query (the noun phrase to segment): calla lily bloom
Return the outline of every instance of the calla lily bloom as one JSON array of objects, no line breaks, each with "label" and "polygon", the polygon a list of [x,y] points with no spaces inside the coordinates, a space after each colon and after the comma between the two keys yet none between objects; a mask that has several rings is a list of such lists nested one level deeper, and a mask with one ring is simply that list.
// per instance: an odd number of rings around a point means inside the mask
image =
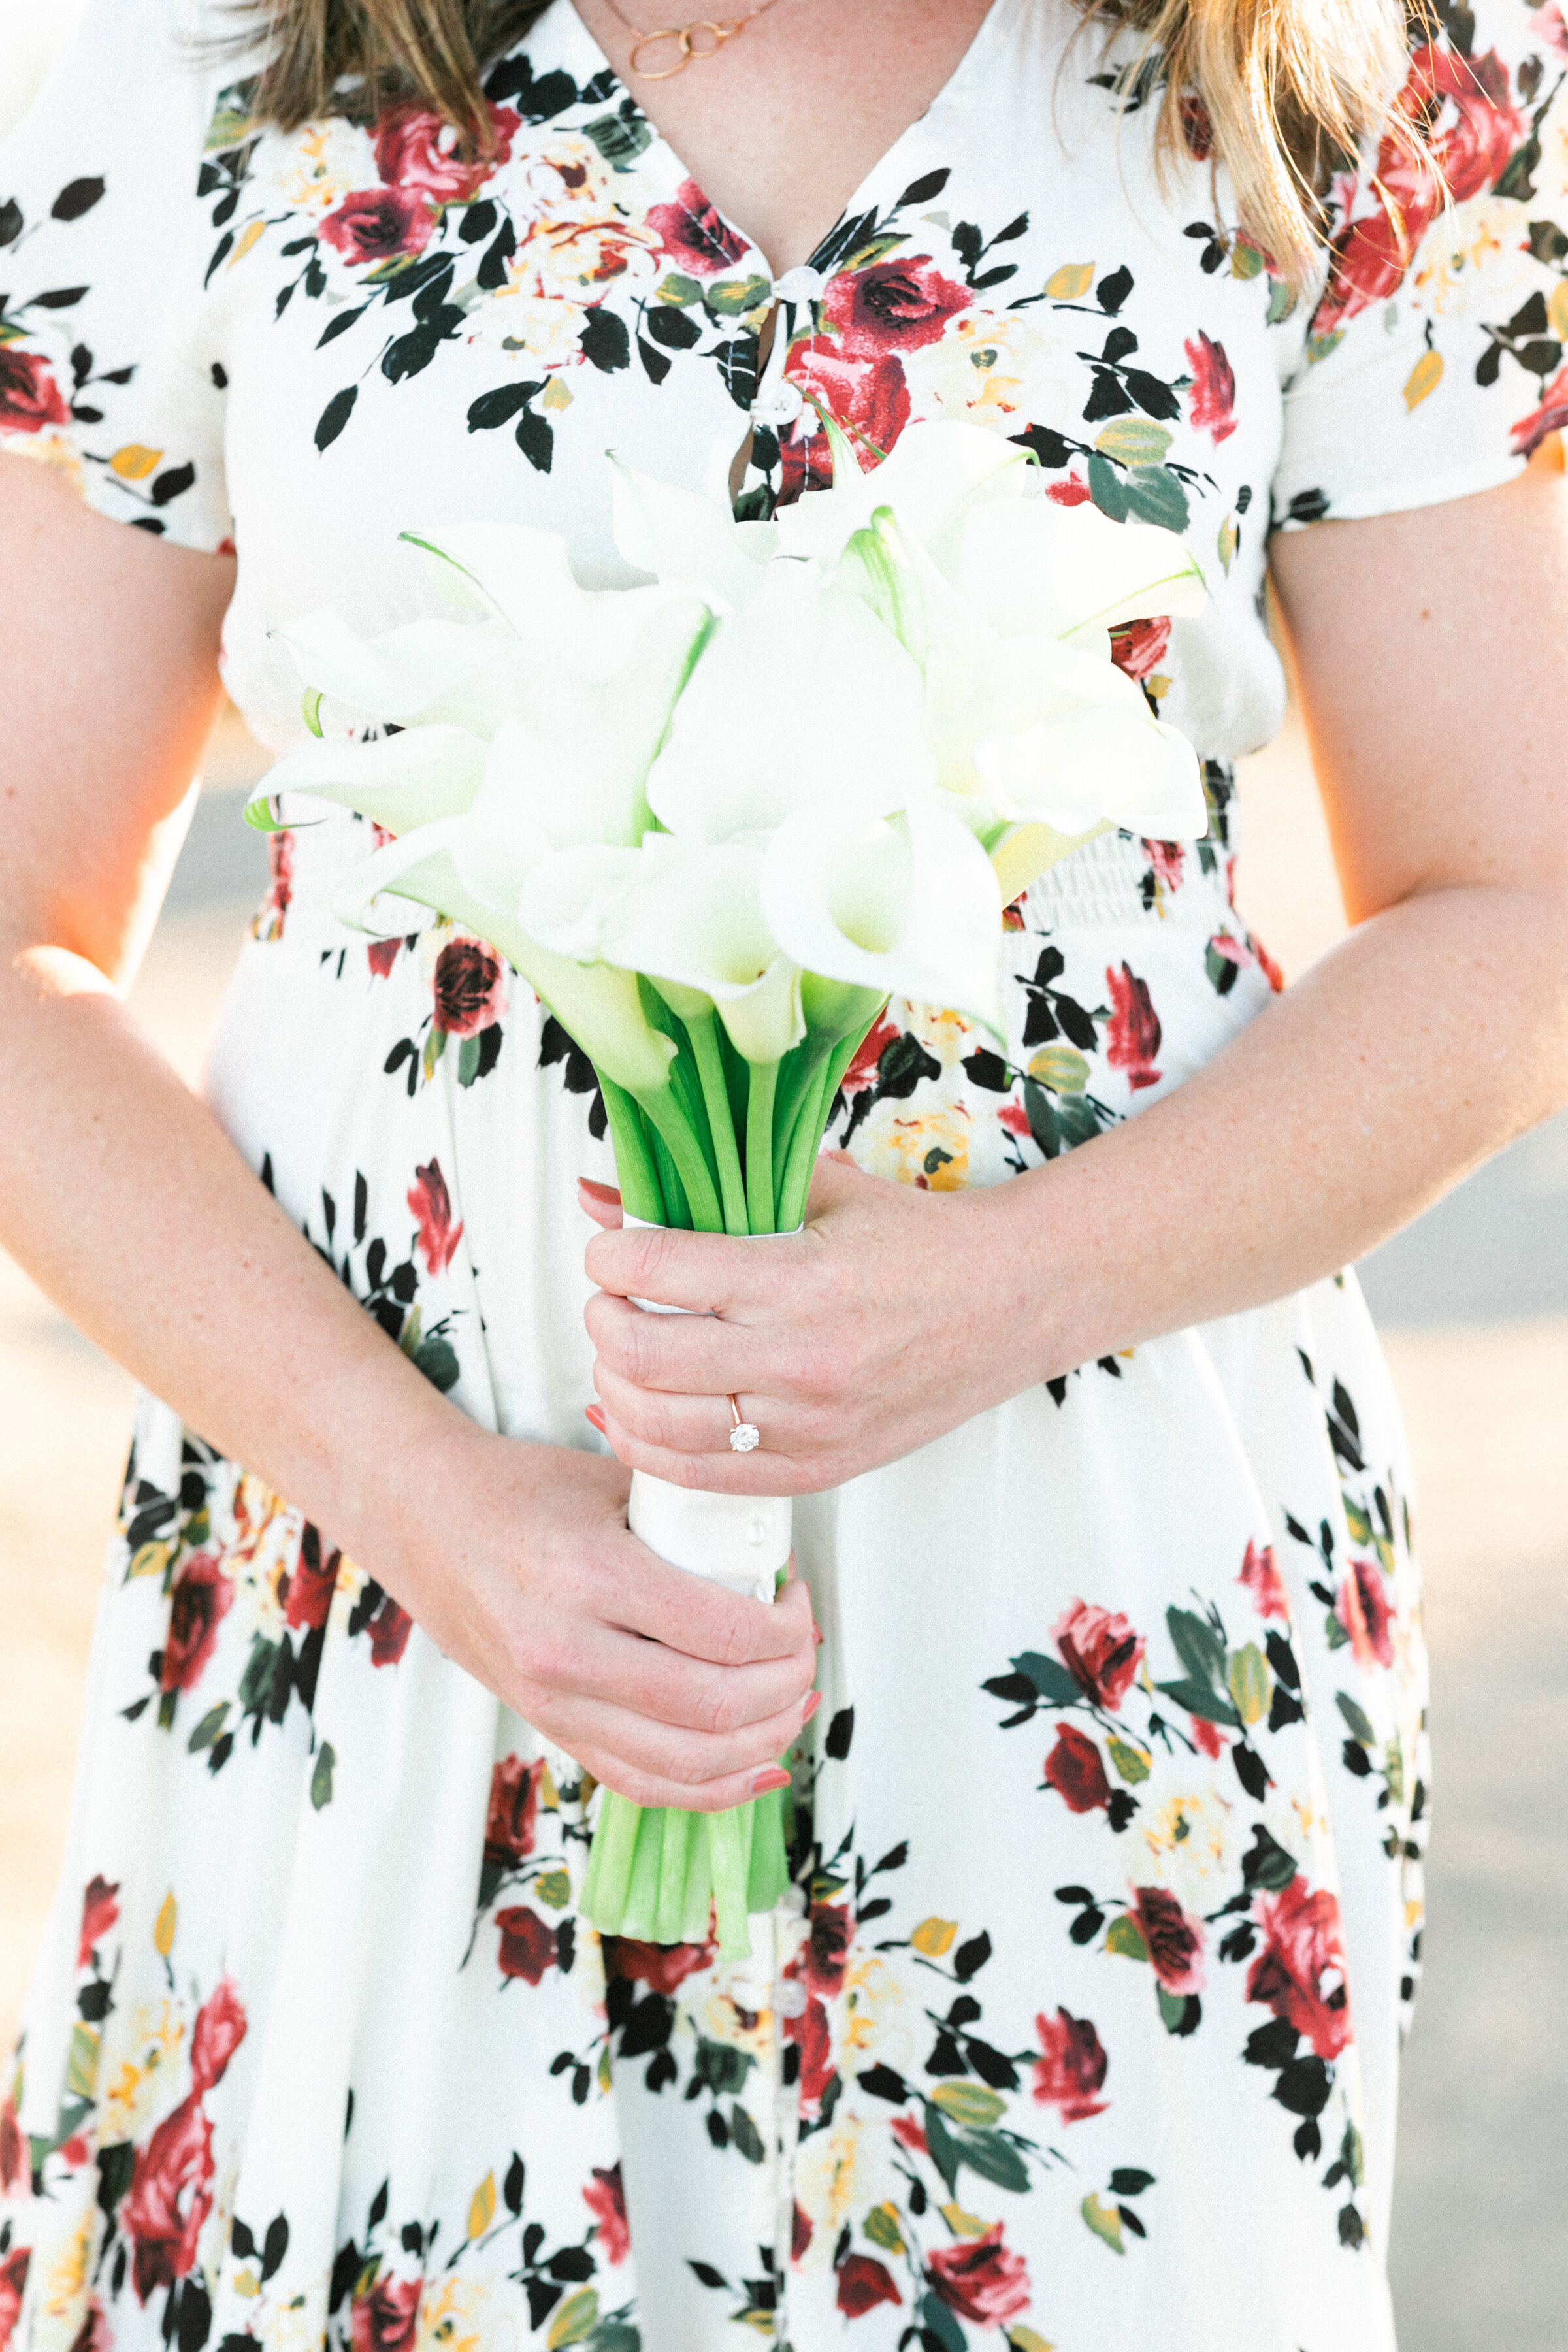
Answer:
[{"label": "calla lily bloom", "polygon": [[601,951],[609,961],[648,974],[683,1019],[716,1009],[735,1049],[752,1065],[776,1063],[805,1036],[800,967],[783,953],[763,914],[761,888],[764,856],[756,848],[734,844],[693,849],[670,856],[658,835],[648,837],[653,858],[612,909],[603,927]]},{"label": "calla lily bloom", "polygon": [[482,738],[459,726],[433,723],[365,743],[312,740],[284,755],[266,774],[247,803],[247,819],[262,830],[276,829],[265,813],[269,802],[283,792],[298,792],[357,811],[395,835],[467,811],[479,790],[489,749]]},{"label": "calla lily bloom", "polygon": [[629,566],[654,574],[662,587],[698,594],[717,611],[742,611],[761,586],[764,570],[778,551],[779,530],[773,521],[736,521],[730,504],[664,484],[628,467],[614,451],[608,453],[614,481],[614,530],[618,550]]},{"label": "calla lily bloom", "polygon": [[889,821],[848,810],[805,809],[784,821],[765,853],[761,899],[770,929],[784,951],[812,974],[961,1011],[1001,1035],[997,968],[1002,904],[995,868],[971,832],[931,794]]},{"label": "calla lily bloom", "polygon": [[922,688],[916,662],[860,597],[807,566],[775,562],[744,610],[718,625],[673,712],[668,739],[647,778],[647,803],[660,823],[678,835],[717,844],[740,832],[769,831],[795,809],[815,804],[889,814],[935,782],[935,763],[921,730]]},{"label": "calla lily bloom", "polygon": [[289,650],[317,699],[328,695],[356,711],[405,727],[455,719],[486,735],[516,697],[525,675],[526,656],[514,633],[500,621],[460,623],[430,617],[367,639],[333,612],[323,608],[272,633]]}]

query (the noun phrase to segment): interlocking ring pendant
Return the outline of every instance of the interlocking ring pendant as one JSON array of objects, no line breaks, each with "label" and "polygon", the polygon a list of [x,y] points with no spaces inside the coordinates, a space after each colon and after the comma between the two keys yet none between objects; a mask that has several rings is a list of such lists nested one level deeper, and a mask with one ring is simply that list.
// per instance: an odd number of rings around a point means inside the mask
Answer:
[{"label": "interlocking ring pendant", "polygon": [[[698,20],[683,27],[667,27],[647,34],[632,47],[628,68],[637,78],[655,82],[677,77],[691,61],[701,61],[717,54],[724,43],[741,30],[746,19],[737,20]],[[662,66],[643,66],[639,61],[643,56],[672,42],[676,48],[675,61]]]}]

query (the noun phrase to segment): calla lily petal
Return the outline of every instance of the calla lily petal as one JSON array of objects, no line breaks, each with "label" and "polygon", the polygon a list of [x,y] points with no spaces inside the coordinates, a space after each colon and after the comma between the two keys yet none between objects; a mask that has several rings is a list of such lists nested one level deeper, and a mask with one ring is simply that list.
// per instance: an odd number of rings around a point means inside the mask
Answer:
[{"label": "calla lily petal", "polygon": [[647,973],[658,982],[700,991],[716,1007],[735,1047],[750,1062],[775,1062],[805,1034],[798,968],[782,954],[762,912],[763,853],[735,845],[692,848],[673,855],[654,837],[645,848],[653,857],[612,910],[604,926],[602,951],[608,961]]},{"label": "calla lily petal", "polygon": [[647,799],[655,816],[677,835],[717,844],[742,831],[770,831],[791,809],[816,803],[882,813],[898,808],[934,781],[934,761],[922,733],[921,675],[906,651],[858,596],[805,566],[780,562],[769,567],[762,587],[742,613],[720,624],[674,710],[668,740],[647,778]]},{"label": "calla lily petal", "polygon": [[718,610],[742,610],[760,586],[764,567],[777,550],[777,530],[772,523],[737,525],[727,499],[721,503],[699,493],[664,484],[630,467],[613,451],[609,453],[614,482],[614,530],[618,551],[632,568],[654,574],[664,586],[696,593]]},{"label": "calla lily petal", "polygon": [[924,541],[938,536],[976,492],[1007,496],[1022,494],[1032,462],[1026,450],[982,427],[953,422],[932,422],[906,427],[888,457],[868,473],[856,472],[828,489],[809,491],[778,511],[780,551],[787,555],[837,560],[853,532],[866,525],[878,507],[892,506],[905,532]]},{"label": "calla lily petal", "polygon": [[963,1012],[1001,1034],[997,970],[1002,904],[995,870],[973,835],[931,797],[912,804],[893,821],[813,808],[786,818],[765,856],[762,885],[763,912],[784,950],[811,973]]},{"label": "calla lily petal", "polygon": [[1206,832],[1208,820],[1196,754],[1180,732],[1143,714],[1090,706],[1043,721],[1016,735],[982,737],[974,744],[974,760],[991,808],[1006,820],[1046,824],[1064,835],[1083,835],[1106,819],[1152,839],[1197,838]]},{"label": "calla lily petal", "polygon": [[289,651],[306,685],[377,719],[407,725],[420,720],[449,719],[470,722],[476,709],[503,707],[521,683],[518,644],[512,633],[495,620],[463,624],[434,618],[421,619],[367,639],[332,611],[324,609],[305,615],[271,633]]},{"label": "calla lily petal", "polygon": [[516,910],[519,922],[531,938],[553,953],[588,963],[605,961],[600,943],[607,922],[644,865],[640,851],[630,847],[589,845],[557,850],[539,861],[523,877],[518,893]]},{"label": "calla lily petal", "polygon": [[1068,836],[1043,824],[1027,824],[1007,828],[990,849],[1004,905],[1010,905],[1053,866],[1088,842],[1117,829],[1107,822],[1100,822],[1083,834]]},{"label": "calla lily petal", "polygon": [[469,892],[453,856],[453,845],[467,819],[427,827],[375,853],[336,893],[333,908],[340,920],[357,928],[371,928],[366,921],[372,900],[382,892],[436,909],[490,941],[534,989],[603,1075],[629,1092],[646,1094],[667,1087],[674,1044],[646,1020],[634,974],[603,966],[585,966],[549,952],[523,932],[518,921]]},{"label": "calla lily petal", "polygon": [[523,641],[537,672],[564,672],[580,679],[606,679],[634,656],[645,621],[669,595],[663,588],[591,592],[581,587],[572,571],[563,538],[520,523],[468,523],[428,533],[405,532],[402,539],[423,553],[438,573],[447,566],[461,575],[466,591],[474,593]]},{"label": "calla lily petal", "polygon": [[1065,509],[1042,497],[969,504],[928,548],[933,562],[955,593],[1003,634],[1060,635],[1081,627],[1110,629],[1131,619],[1157,616],[1189,617],[1201,612],[1208,597],[1202,572],[1187,544],[1175,533],[1153,524],[1112,522],[1090,504]]},{"label": "calla lily petal", "polygon": [[395,835],[465,813],[477,796],[488,750],[482,738],[457,726],[431,724],[366,743],[312,740],[285,754],[262,778],[247,802],[247,813],[283,792],[300,793],[354,810]]}]

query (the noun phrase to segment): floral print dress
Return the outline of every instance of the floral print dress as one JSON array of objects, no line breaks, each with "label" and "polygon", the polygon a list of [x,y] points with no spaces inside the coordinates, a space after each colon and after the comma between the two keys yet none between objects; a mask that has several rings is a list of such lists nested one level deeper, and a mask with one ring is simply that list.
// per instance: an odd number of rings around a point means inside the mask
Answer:
[{"label": "floral print dress", "polygon": [[[1405,1454],[1384,1364],[1352,1277],[1089,1364],[798,1510],[799,1553],[825,1629],[823,1706],[795,1759],[794,1886],[744,1963],[598,1937],[577,1916],[590,1819],[580,1769],[445,1658],[322,1529],[145,1398],[101,1601],[68,1862],[0,2111],[0,2348],[716,2352],[759,2336],[804,2352],[1389,2352],[1384,2269],[1400,2020],[1416,1975],[1426,1775],[1423,1653]],[[1117,658],[1205,754],[1212,826],[1196,846],[1107,837],[1055,869],[1008,912],[1005,1051],[943,1009],[895,1003],[847,1075],[830,1139],[880,1176],[939,1189],[1007,1181],[1156,1103],[1240,1032],[1279,981],[1236,906],[1233,762],[1277,729],[1283,686],[1259,614],[1268,531],[1451,499],[1506,480],[1568,412],[1568,37],[1556,1],[1476,0],[1413,49],[1404,102],[1435,139],[1455,202],[1446,220],[1392,147],[1332,183],[1333,278],[1297,298],[1244,234],[1208,162],[1156,179],[1151,75],[1084,34],[1068,0],[997,0],[950,84],[876,167],[808,264],[783,277],[711,206],[562,0],[489,73],[494,156],[471,164],[420,106],[258,132],[243,68],[203,47],[184,0],[93,0],[79,41],[0,161],[0,419],[9,448],[63,471],[98,511],[195,550],[238,547],[225,674],[252,729],[280,751],[301,738],[298,681],[268,632],[321,604],[374,630],[424,609],[393,543],[404,527],[499,515],[563,531],[585,582],[617,582],[604,447],[670,481],[720,484],[750,433],[742,510],[759,515],[826,473],[819,400],[874,460],[912,419],[964,417],[1031,449],[1055,499],[1184,532],[1213,592],[1203,618],[1121,630]],[[484,944],[441,920],[372,944],[333,920],[331,889],[374,836],[346,814],[283,833],[211,1058],[209,1097],[263,1181],[392,1340],[468,1414],[518,1437],[592,1445],[577,1175],[613,1172],[591,1069]],[[1403,247],[1372,189],[1378,172],[1404,205]]]}]

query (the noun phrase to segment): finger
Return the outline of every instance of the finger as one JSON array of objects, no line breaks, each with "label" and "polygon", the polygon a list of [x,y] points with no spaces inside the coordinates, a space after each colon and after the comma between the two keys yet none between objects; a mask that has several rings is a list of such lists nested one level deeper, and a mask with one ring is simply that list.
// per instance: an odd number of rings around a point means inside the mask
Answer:
[{"label": "finger", "polygon": [[754,1776],[768,1771],[800,1735],[803,1711],[798,1705],[762,1723],[731,1735],[706,1735],[668,1726],[608,1706],[603,1701],[550,1696],[524,1718],[538,1723],[541,1712],[550,1718],[539,1727],[578,1759],[590,1748],[618,1759],[623,1768],[658,1783],[659,1794],[636,1797],[637,1802],[691,1805],[693,1792],[707,1790],[713,1784],[742,1784],[741,1801],[754,1792]]},{"label": "finger", "polygon": [[[601,1290],[591,1295],[584,1307],[584,1325],[598,1354],[624,1377],[640,1387],[721,1396],[742,1386],[754,1386],[763,1351],[759,1337],[745,1327],[704,1314],[675,1315],[649,1314],[618,1296]],[[776,1360],[779,1352],[776,1339],[772,1352]]]},{"label": "finger", "polygon": [[635,1549],[609,1569],[600,1569],[594,1601],[595,1612],[605,1622],[643,1635],[689,1657],[732,1668],[790,1656],[809,1643],[812,1619],[809,1591],[802,1580],[788,1582],[772,1604],[739,1594],[666,1563],[632,1538],[626,1538]]},{"label": "finger", "polygon": [[742,1772],[695,1790],[637,1769],[615,1753],[583,1745],[574,1750],[563,1740],[557,1743],[592,1773],[595,1779],[632,1802],[642,1806],[706,1813],[729,1811],[764,1792],[765,1788],[784,1785],[773,1767],[764,1767],[761,1772]]},{"label": "finger", "polygon": [[618,1230],[621,1224],[623,1211],[622,1196],[617,1189],[581,1177],[578,1181],[579,1203],[595,1223],[605,1230]]},{"label": "finger", "polygon": [[633,1715],[681,1730],[710,1734],[733,1734],[803,1706],[815,1675],[816,1650],[809,1613],[792,1604],[795,1645],[781,1658],[732,1667],[696,1660],[665,1646],[608,1626],[573,1627],[569,1636],[530,1643],[517,1660],[529,1681],[567,1698],[605,1701]]},{"label": "finger", "polygon": [[[733,1421],[728,1393],[689,1395],[668,1391],[643,1389],[621,1377],[601,1357],[595,1363],[594,1375],[602,1410],[645,1444],[689,1454],[728,1454]],[[739,1391],[738,1402],[742,1418],[775,1430],[784,1402]],[[597,1425],[609,1435],[603,1418]]]},{"label": "finger", "polygon": [[788,1496],[817,1492],[842,1482],[842,1474],[817,1450],[793,1454],[765,1437],[762,1447],[743,1454],[732,1451],[684,1453],[645,1443],[614,1419],[606,1409],[604,1431],[616,1459],[627,1469],[639,1470],[679,1487],[743,1496]]},{"label": "finger", "polygon": [[643,1297],[700,1314],[742,1314],[761,1307],[802,1246],[793,1237],[776,1237],[761,1252],[746,1239],[654,1227],[626,1229],[597,1234],[588,1244],[585,1259],[590,1278],[603,1290],[626,1298]]}]

